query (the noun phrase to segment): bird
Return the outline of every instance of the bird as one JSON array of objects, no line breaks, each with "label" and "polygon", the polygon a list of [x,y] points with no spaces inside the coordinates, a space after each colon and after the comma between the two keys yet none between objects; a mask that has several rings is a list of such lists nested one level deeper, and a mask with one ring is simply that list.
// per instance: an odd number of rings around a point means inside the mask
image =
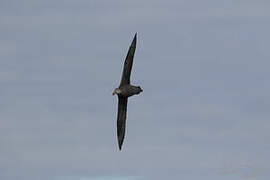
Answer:
[{"label": "bird", "polygon": [[135,35],[130,46],[125,60],[120,84],[118,88],[115,88],[112,94],[113,95],[117,94],[118,98],[118,103],[117,124],[117,134],[119,150],[121,151],[123,142],[124,141],[126,125],[127,109],[128,98],[134,95],[138,95],[139,94],[143,91],[141,87],[139,86],[135,86],[130,84],[130,77],[133,63],[134,53],[135,55],[137,37],[137,33],[135,33]]}]

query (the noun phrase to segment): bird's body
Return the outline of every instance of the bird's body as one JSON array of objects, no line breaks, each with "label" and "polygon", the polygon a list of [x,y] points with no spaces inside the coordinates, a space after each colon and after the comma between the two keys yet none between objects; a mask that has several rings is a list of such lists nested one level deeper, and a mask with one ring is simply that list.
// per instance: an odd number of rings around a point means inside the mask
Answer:
[{"label": "bird's body", "polygon": [[143,91],[140,87],[141,86],[134,86],[130,84],[130,78],[132,67],[134,55],[136,47],[136,44],[137,34],[135,34],[134,38],[128,52],[127,56],[125,60],[120,86],[113,91],[113,95],[117,94],[118,96],[118,104],[117,125],[117,132],[119,149],[121,150],[121,149],[125,135],[126,119],[127,107],[128,97],[138,94]]},{"label": "bird's body", "polygon": [[132,96],[136,94],[138,94],[143,91],[142,90],[140,87],[141,86],[126,85],[122,85],[124,86],[121,86],[117,89],[120,90],[118,94],[117,92],[118,96],[124,97],[128,97]]}]

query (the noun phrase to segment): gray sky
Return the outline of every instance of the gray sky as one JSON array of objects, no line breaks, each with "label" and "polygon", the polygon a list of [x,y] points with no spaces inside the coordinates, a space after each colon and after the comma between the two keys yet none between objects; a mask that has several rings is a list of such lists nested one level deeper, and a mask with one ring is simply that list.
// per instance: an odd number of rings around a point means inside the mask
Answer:
[{"label": "gray sky", "polygon": [[[23,0],[1,0],[0,5],[0,143],[0,180],[162,180],[169,178],[195,180],[234,180],[251,178],[265,180],[270,178],[270,121],[270,87],[269,83],[270,69],[270,2],[265,0],[206,0],[202,1],[188,0],[132,0],[118,0],[114,1],[96,0],[59,1]],[[133,84],[142,86],[144,92],[138,96],[130,98],[128,108],[127,131],[122,153],[118,151],[116,133],[117,98],[111,95],[114,88],[118,86],[125,56],[135,32],[138,32],[138,41],[131,80]]]}]

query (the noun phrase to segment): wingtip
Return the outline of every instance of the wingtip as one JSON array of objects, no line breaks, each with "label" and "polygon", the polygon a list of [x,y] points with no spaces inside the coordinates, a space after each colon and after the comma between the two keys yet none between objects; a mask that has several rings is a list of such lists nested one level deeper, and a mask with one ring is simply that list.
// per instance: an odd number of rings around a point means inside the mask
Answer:
[{"label": "wingtip", "polygon": [[136,41],[137,39],[137,31],[134,36],[133,41]]},{"label": "wingtip", "polygon": [[133,39],[132,44],[132,45],[136,46],[137,38],[137,32],[136,32]]},{"label": "wingtip", "polygon": [[136,40],[137,38],[137,34],[136,32],[133,39]]},{"label": "wingtip", "polygon": [[119,151],[121,151],[122,147],[121,143],[120,145],[119,143]]}]

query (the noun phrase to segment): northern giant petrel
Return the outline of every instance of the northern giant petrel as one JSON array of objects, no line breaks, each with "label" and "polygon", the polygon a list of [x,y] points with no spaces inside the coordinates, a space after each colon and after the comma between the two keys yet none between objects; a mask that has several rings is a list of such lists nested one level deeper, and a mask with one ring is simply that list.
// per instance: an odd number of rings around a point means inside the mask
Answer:
[{"label": "northern giant petrel", "polygon": [[119,149],[121,150],[122,145],[124,140],[125,133],[126,119],[127,107],[128,97],[138,94],[143,91],[140,86],[134,86],[130,84],[130,78],[132,67],[134,55],[136,47],[136,45],[137,33],[136,33],[130,47],[124,63],[124,66],[122,74],[122,78],[119,87],[114,90],[112,94],[113,95],[117,94],[118,96],[118,105],[117,126],[117,132]]}]

